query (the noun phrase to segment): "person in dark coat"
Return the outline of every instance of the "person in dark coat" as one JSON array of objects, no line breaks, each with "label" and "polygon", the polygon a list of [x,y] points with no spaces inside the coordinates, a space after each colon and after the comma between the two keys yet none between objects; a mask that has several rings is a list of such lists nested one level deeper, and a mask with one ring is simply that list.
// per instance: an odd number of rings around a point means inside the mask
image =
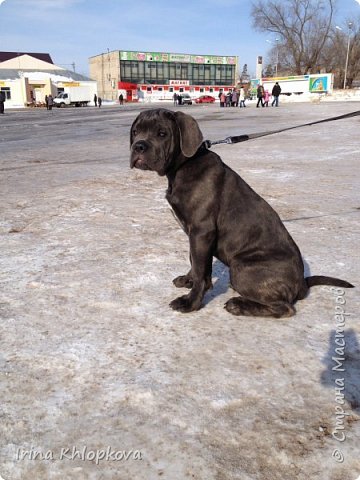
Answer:
[{"label": "person in dark coat", "polygon": [[0,92],[0,114],[4,114],[4,103],[6,99],[5,92],[1,91]]},{"label": "person in dark coat", "polygon": [[238,106],[238,101],[239,103],[238,96],[238,92],[234,89],[232,93],[231,102],[231,106],[233,107]]},{"label": "person in dark coat", "polygon": [[48,100],[48,95],[45,95],[45,99],[46,109],[48,110],[49,109]]},{"label": "person in dark coat", "polygon": [[52,95],[50,94],[48,97],[47,103],[48,107],[47,109],[51,111],[53,107],[54,102],[53,99]]},{"label": "person in dark coat", "polygon": [[231,105],[232,92],[230,90],[226,95],[226,99],[225,103],[226,107],[230,107]]},{"label": "person in dark coat", "polygon": [[98,99],[96,94],[94,94],[94,104],[96,108],[97,106],[97,101]]},{"label": "person in dark coat", "polygon": [[281,88],[278,82],[276,82],[272,90],[273,101],[272,102],[272,106],[274,106],[274,103],[276,107],[278,107],[280,92],[281,94]]},{"label": "person in dark coat", "polygon": [[102,98],[101,97],[97,97],[99,98],[97,99],[99,108],[101,107],[102,103]]},{"label": "person in dark coat", "polygon": [[265,92],[264,93],[264,88],[263,86],[259,84],[257,88],[257,95],[258,101],[256,107],[259,108],[259,104],[261,103],[261,106],[264,107],[264,102],[263,100]]},{"label": "person in dark coat", "polygon": [[123,98],[124,100],[123,94],[120,94],[119,97],[119,104],[122,105],[123,105]]}]

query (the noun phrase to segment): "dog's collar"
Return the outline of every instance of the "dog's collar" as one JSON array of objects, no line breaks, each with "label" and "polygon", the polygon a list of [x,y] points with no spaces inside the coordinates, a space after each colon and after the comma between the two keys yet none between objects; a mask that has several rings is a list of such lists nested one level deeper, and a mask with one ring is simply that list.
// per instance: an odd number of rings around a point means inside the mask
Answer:
[{"label": "dog's collar", "polygon": [[204,141],[199,147],[195,154],[191,157],[185,157],[184,155],[184,160],[179,163],[178,165],[172,166],[166,171],[166,175],[169,176],[174,177],[176,173],[180,168],[191,160],[204,155],[210,151],[207,147],[206,141]]},{"label": "dog's collar", "polygon": [[194,156],[190,158],[194,158],[194,157],[203,155],[209,151],[208,145],[208,141],[206,139],[200,146]]}]

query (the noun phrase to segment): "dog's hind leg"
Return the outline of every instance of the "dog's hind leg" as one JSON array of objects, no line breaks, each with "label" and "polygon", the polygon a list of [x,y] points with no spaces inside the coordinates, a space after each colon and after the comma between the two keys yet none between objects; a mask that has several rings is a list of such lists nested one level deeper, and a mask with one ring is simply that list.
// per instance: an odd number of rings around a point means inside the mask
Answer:
[{"label": "dog's hind leg", "polygon": [[[173,280],[173,284],[178,288],[187,288],[191,289],[193,286],[193,282],[192,273],[191,269],[186,275],[182,275],[177,277]],[[206,290],[208,290],[212,288],[211,274],[209,277],[209,274],[206,278]]]},{"label": "dog's hind leg", "polygon": [[[173,284],[178,288],[187,288],[191,289],[193,286],[193,282],[192,269],[190,269],[188,273],[185,275],[181,275],[173,279]],[[191,253],[190,252],[189,261],[190,259],[190,264],[192,265]]]},{"label": "dog's hind leg", "polygon": [[[181,275],[173,279],[173,284],[178,288],[186,288],[191,289],[193,286],[193,280],[192,267],[186,275]],[[211,271],[211,266],[210,264],[207,274],[205,278],[206,284],[205,288],[208,290],[212,288]],[[190,264],[192,265],[191,253],[190,256]]]},{"label": "dog's hind leg", "polygon": [[293,305],[299,289],[298,284],[299,271],[293,268],[291,263],[279,261],[275,262],[273,260],[243,261],[238,258],[234,258],[230,268],[230,278],[233,289],[239,293],[240,297],[231,298],[225,305],[226,310],[235,315],[273,317],[278,318],[291,316],[295,314],[295,309]]},{"label": "dog's hind leg", "polygon": [[263,305],[254,301],[245,298],[239,297],[234,297],[227,301],[225,305],[225,309],[230,313],[234,315],[243,316],[251,316],[272,317],[276,318],[293,316],[295,313],[295,308],[290,303],[282,302],[276,302],[267,305]]},{"label": "dog's hind leg", "polygon": [[174,279],[173,278],[173,283],[176,287],[181,288],[192,288],[193,284],[193,278],[192,280],[191,269],[186,275],[182,275],[177,277]]}]

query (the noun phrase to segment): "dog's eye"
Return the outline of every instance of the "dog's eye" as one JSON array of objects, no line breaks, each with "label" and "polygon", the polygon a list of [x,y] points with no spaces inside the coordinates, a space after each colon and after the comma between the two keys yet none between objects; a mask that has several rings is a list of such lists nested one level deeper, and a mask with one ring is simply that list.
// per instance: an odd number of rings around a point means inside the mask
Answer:
[{"label": "dog's eye", "polygon": [[132,131],[132,135],[135,136],[136,136],[137,132],[135,129]]},{"label": "dog's eye", "polygon": [[158,136],[163,137],[167,136],[166,135],[166,132],[162,130],[161,129],[158,133]]}]

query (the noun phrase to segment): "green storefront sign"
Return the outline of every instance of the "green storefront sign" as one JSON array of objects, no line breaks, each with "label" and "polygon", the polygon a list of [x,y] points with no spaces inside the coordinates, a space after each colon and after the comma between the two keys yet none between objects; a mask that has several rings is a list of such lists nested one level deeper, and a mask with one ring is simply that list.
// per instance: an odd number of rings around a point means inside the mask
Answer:
[{"label": "green storefront sign", "polygon": [[181,54],[154,52],[123,51],[120,51],[120,60],[124,61],[128,60],[132,61],[163,62],[177,62],[182,63],[205,64],[236,65],[236,57],[232,56],[209,56]]}]

